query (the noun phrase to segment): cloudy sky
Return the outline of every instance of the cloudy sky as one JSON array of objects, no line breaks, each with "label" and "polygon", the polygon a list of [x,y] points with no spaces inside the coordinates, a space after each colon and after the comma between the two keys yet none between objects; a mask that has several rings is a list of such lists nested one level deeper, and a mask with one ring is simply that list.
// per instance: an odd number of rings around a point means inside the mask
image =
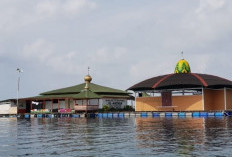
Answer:
[{"label": "cloudy sky", "polygon": [[126,89],[142,80],[162,74],[173,73],[176,63],[181,57],[181,51],[184,51],[184,58],[189,61],[192,72],[214,74],[232,80],[232,0],[226,0],[112,0],[39,0],[35,1],[29,0],[0,0],[0,90],[0,99],[16,98],[17,89],[17,77],[18,79],[17,67],[21,67],[24,71],[21,75],[20,90],[20,97],[34,96],[49,90],[75,85],[83,82],[83,78],[87,73],[87,67],[90,66],[90,73],[93,78],[93,83],[120,89]]}]

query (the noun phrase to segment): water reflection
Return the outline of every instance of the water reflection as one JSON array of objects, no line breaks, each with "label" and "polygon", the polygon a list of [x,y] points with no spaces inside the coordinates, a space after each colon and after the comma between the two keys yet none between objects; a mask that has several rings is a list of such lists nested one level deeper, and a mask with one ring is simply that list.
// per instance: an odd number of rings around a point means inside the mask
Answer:
[{"label": "water reflection", "polygon": [[[226,118],[220,117],[222,118],[136,118],[136,136],[139,149],[140,148],[149,148],[161,154],[166,153],[170,154],[183,155],[202,155],[202,152],[207,152],[213,155],[219,154],[220,156],[222,150],[226,147],[231,147],[231,143],[232,141],[230,137],[232,132],[231,118]],[[226,151],[223,152],[228,155]],[[230,149],[226,150],[230,152]]]},{"label": "water reflection", "polygon": [[[52,119],[45,118],[41,119],[32,119],[27,121],[23,120],[18,123],[18,127],[17,152],[18,156],[22,156],[29,155],[33,156],[37,155],[42,156],[58,155],[65,156],[63,155],[72,156],[87,156],[90,154],[98,156],[102,154],[106,156],[109,156],[114,153],[114,148],[119,150],[123,148],[125,144],[119,144],[122,142],[126,143],[129,137],[126,137],[130,128],[131,123],[131,119],[92,119],[80,118],[76,119],[72,118],[66,118]],[[120,154],[122,152],[115,152]],[[122,126],[117,128],[118,125]],[[119,145],[115,145],[116,142]]]},{"label": "water reflection", "polygon": [[199,156],[230,156],[232,148],[232,138],[230,138],[232,134],[232,118],[151,118],[135,118],[103,118],[99,119],[73,118],[33,118],[28,120],[24,119],[8,118],[0,118],[0,156]]}]

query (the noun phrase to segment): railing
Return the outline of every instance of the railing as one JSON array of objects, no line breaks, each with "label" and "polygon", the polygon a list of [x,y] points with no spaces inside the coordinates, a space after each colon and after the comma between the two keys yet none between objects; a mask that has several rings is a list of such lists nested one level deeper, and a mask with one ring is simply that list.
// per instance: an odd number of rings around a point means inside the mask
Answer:
[{"label": "railing", "polygon": [[77,105],[73,108],[77,111],[87,111],[85,110],[89,111],[98,110],[99,109],[99,105]]}]

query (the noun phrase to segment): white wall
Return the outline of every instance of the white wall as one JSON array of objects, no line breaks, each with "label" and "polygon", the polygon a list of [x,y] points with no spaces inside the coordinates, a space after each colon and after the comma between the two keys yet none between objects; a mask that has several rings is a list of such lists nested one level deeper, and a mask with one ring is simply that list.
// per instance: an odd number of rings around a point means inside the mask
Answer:
[{"label": "white wall", "polygon": [[1,104],[0,107],[0,114],[9,114],[11,106],[11,104]]},{"label": "white wall", "polygon": [[12,102],[8,101],[10,102],[1,102],[0,105],[0,114],[17,114],[17,109],[16,105]]}]

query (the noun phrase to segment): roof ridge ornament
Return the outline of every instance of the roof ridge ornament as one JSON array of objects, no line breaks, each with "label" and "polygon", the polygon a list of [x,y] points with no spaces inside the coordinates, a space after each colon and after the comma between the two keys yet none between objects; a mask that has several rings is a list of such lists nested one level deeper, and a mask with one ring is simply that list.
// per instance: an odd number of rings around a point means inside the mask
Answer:
[{"label": "roof ridge ornament", "polygon": [[92,78],[89,74],[90,67],[88,65],[88,76],[87,74],[84,78],[86,84],[84,88],[85,90],[89,90],[89,85],[92,80]]},{"label": "roof ridge ornament", "polygon": [[184,56],[183,51],[181,52],[182,58],[182,59],[177,62],[174,72],[176,74],[183,73],[181,74],[186,73],[191,73],[190,65],[189,64],[184,58]]}]

